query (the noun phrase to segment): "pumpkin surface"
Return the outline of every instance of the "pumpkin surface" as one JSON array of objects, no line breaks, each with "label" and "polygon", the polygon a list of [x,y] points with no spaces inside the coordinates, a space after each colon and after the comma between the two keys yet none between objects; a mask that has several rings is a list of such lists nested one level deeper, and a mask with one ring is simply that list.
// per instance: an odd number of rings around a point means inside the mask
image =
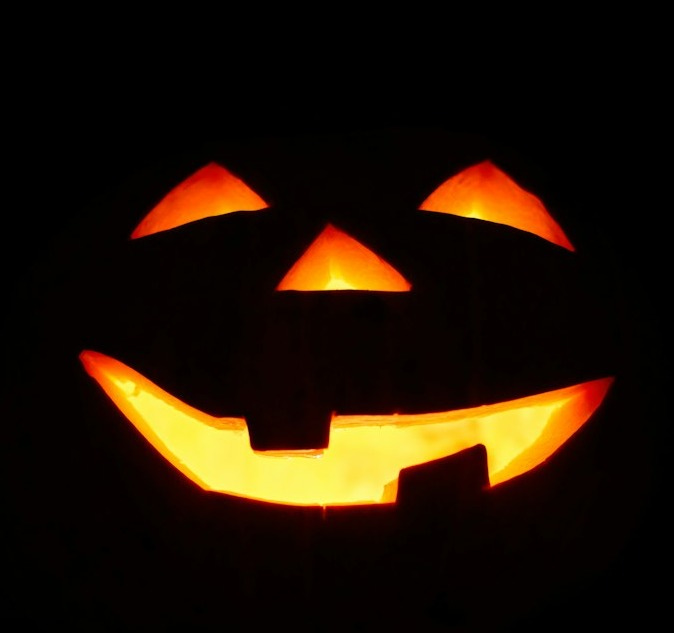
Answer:
[{"label": "pumpkin surface", "polygon": [[[358,614],[364,627],[403,622],[424,628],[492,625],[523,618],[534,624],[578,583],[605,573],[637,524],[649,475],[646,439],[631,428],[639,397],[631,382],[610,248],[603,240],[595,185],[559,156],[537,159],[500,140],[434,129],[322,134],[195,143],[134,165],[71,211],[71,222],[49,236],[29,279],[32,343],[21,350],[21,373],[12,400],[18,446],[30,446],[30,464],[22,470],[21,529],[33,531],[20,582],[60,588],[50,601],[57,620],[88,625],[104,617],[119,625],[210,627],[214,622],[305,618],[310,631],[342,626]],[[624,465],[626,444],[635,450],[628,469]]]}]

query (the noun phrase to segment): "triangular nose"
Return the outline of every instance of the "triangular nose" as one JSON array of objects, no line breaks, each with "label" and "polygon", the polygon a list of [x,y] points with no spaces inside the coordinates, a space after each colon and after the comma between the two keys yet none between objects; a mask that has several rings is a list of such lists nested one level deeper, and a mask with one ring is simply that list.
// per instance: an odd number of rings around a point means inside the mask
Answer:
[{"label": "triangular nose", "polygon": [[412,285],[394,268],[375,253],[347,234],[329,224],[290,269],[278,286],[277,290],[321,291],[330,290],[363,290],[397,292],[409,291]]}]

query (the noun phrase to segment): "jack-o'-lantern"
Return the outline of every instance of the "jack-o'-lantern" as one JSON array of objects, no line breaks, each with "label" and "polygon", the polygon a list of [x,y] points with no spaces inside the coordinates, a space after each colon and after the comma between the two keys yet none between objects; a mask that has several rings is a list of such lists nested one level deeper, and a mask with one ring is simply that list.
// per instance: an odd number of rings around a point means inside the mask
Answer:
[{"label": "jack-o'-lantern", "polygon": [[[44,273],[52,285],[39,302],[50,317],[42,332],[54,354],[48,365],[55,382],[54,394],[81,412],[79,428],[86,450],[59,453],[64,488],[82,486],[96,511],[76,528],[97,553],[79,560],[94,576],[113,569],[97,593],[89,615],[119,610],[118,622],[169,623],[212,625],[219,599],[244,617],[327,613],[334,597],[340,624],[365,610],[368,624],[429,619],[459,623],[488,618],[480,605],[485,599],[505,616],[527,610],[512,598],[518,590],[530,592],[532,603],[563,586],[576,570],[567,559],[582,509],[593,502],[602,477],[595,453],[612,423],[605,414],[621,400],[612,305],[568,200],[528,159],[481,139],[441,134],[350,136],[207,145],[148,167],[102,198],[81,230],[55,247],[62,267]],[[94,533],[108,521],[107,533],[124,545],[99,543]],[[86,582],[70,579],[70,592],[82,595]],[[597,544],[594,535],[579,548],[583,553]],[[55,377],[66,369],[74,388]],[[541,562],[554,549],[559,560]]]},{"label": "jack-o'-lantern", "polygon": [[[351,394],[344,394],[345,404],[326,401],[321,409],[312,392],[324,392],[313,371],[302,370],[317,365],[311,353],[303,358],[304,341],[295,339],[280,362],[295,367],[290,383],[270,376],[269,382],[281,382],[285,395],[278,395],[278,386],[261,385],[257,397],[277,411],[276,398],[291,411],[301,411],[310,401],[318,425],[331,421],[327,442],[325,427],[310,435],[324,440],[314,445],[291,447],[275,431],[279,444],[267,450],[253,450],[245,418],[211,416],[181,401],[115,358],[88,349],[80,354],[85,367],[151,444],[178,469],[205,489],[278,503],[329,505],[395,502],[400,470],[443,458],[482,443],[486,449],[490,484],[496,484],[523,473],[543,462],[586,422],[605,397],[614,377],[606,376],[505,402],[487,403],[457,411],[405,411],[405,402],[392,394],[384,412],[341,415],[343,405],[357,410],[357,404],[346,404]],[[385,292],[384,306],[394,314],[414,314],[417,324],[404,324],[397,333],[382,315],[389,348],[415,337],[410,327],[424,328],[423,315],[407,305],[417,299],[411,283],[376,253],[333,225],[328,223],[272,291],[293,293],[283,299],[291,305],[313,302],[313,298],[294,293],[329,293],[320,300],[324,313],[312,317],[328,323],[336,312],[340,319],[333,327],[358,328],[359,294]],[[470,166],[443,183],[411,213],[421,223],[422,212],[436,212],[515,228],[573,253],[574,247],[538,198],[521,188],[490,160]],[[198,221],[232,213],[268,210],[267,203],[224,167],[212,161],[178,185],[150,211],[130,235],[132,239],[145,238]],[[449,361],[456,344],[438,328],[432,350],[420,343],[397,353],[409,363],[416,353],[429,368],[429,375],[421,378],[433,392],[452,391],[451,373],[445,375],[423,356],[440,352]],[[371,353],[372,369],[390,375],[396,360],[388,351],[388,358]],[[330,362],[340,372],[353,373],[353,361],[339,362],[321,345],[320,362]],[[279,338],[294,330],[281,313]],[[224,315],[222,327],[237,334]],[[243,358],[227,360],[235,367],[243,365]],[[331,387],[341,382],[340,376],[330,376]],[[253,404],[242,403],[243,411],[255,411]],[[298,396],[295,381],[307,388]],[[421,305],[430,300],[422,287]],[[408,293],[391,298],[387,306],[388,293]],[[402,379],[396,393],[405,392]],[[312,348],[319,348],[319,342],[309,340]]]}]

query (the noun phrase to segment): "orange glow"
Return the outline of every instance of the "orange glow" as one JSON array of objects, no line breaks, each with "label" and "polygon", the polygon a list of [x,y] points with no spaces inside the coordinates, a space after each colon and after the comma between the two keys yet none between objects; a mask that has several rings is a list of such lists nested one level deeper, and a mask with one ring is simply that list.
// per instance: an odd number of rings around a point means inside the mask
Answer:
[{"label": "orange glow", "polygon": [[484,161],[463,171],[447,180],[434,191],[420,206],[421,210],[432,211],[504,224],[533,234],[571,251],[575,250],[563,231],[536,196],[522,189],[510,178],[490,161]]},{"label": "orange glow", "polygon": [[338,290],[409,291],[412,286],[393,267],[369,249],[353,238],[329,224],[296,262],[277,286],[277,290],[296,290],[307,291]]},{"label": "orange glow", "polygon": [[267,203],[242,181],[223,167],[215,163],[209,163],[174,188],[148,213],[131,234],[132,239],[171,229],[195,221],[210,217],[222,215],[238,211],[249,211],[260,210],[268,207]]},{"label": "orange glow", "polygon": [[282,504],[327,506],[338,505],[392,503],[396,500],[398,478],[401,469],[438,459],[479,444],[487,448],[490,485],[497,484],[524,473],[545,461],[584,424],[601,404],[613,381],[609,377],[511,401],[462,410],[412,415],[334,416],[331,423],[329,447],[323,450],[254,452],[251,448],[245,419],[239,418],[215,418],[184,404],[129,367],[110,357],[94,351],[83,351],[80,356],[83,366],[135,427],[165,458],[191,480],[206,490]]}]

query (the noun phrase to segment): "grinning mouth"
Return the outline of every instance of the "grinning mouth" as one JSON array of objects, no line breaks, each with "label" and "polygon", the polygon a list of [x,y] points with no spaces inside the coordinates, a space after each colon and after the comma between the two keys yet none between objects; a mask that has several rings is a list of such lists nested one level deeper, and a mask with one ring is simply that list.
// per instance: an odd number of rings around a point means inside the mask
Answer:
[{"label": "grinning mouth", "polygon": [[321,506],[395,503],[400,470],[445,457],[480,444],[486,448],[490,486],[496,485],[531,470],[549,458],[587,421],[602,403],[614,379],[606,377],[510,401],[453,411],[413,414],[371,415],[332,415],[328,448],[313,451],[299,450],[255,451],[251,447],[245,418],[213,417],[187,405],[120,361],[95,351],[85,350],[79,355],[84,368],[127,418],[161,455],[188,478],[205,490],[280,504]]}]

